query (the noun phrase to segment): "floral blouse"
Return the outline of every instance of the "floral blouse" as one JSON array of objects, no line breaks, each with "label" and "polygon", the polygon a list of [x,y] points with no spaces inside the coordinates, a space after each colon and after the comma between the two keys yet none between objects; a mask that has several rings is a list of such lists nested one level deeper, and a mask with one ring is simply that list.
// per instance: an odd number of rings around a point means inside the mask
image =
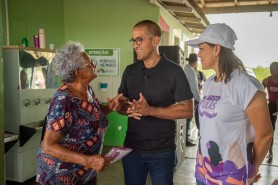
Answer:
[{"label": "floral blouse", "polygon": [[[63,84],[57,91],[52,99],[47,116],[46,129],[61,133],[62,137],[60,143],[62,146],[74,151],[88,155],[101,154],[104,135],[108,126],[108,121],[105,114],[100,108],[100,103],[96,98],[92,88],[88,85],[88,94],[91,98],[87,101],[81,99],[72,95],[67,86]],[[59,185],[63,184],[68,185],[76,185],[83,184],[93,179],[98,174],[93,169],[87,168],[81,165],[62,161],[49,155],[45,154],[41,147],[39,147],[38,155],[37,182],[49,185]]]}]

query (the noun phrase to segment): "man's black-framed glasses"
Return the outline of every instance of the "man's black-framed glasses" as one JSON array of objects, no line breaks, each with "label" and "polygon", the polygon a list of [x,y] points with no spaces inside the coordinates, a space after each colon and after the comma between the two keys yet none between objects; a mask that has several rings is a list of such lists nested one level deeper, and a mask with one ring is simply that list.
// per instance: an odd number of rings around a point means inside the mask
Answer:
[{"label": "man's black-framed glasses", "polygon": [[141,45],[144,40],[147,39],[153,38],[155,36],[150,36],[148,37],[138,37],[134,39],[132,38],[129,40],[132,44],[133,46],[135,42],[137,45]]}]

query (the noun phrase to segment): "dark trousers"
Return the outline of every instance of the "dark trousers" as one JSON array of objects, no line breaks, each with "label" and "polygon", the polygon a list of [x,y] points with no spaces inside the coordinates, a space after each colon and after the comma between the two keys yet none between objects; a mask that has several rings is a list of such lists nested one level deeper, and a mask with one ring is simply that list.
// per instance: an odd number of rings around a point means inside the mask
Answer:
[{"label": "dark trousers", "polygon": [[[277,118],[277,116],[274,116],[273,113],[277,112],[277,107],[276,103],[274,103],[270,102],[268,105],[270,117],[273,129],[273,133],[275,129],[275,125]],[[271,147],[272,149],[273,144],[273,140],[272,138]]]},{"label": "dark trousers", "polygon": [[137,151],[133,151],[123,158],[122,161],[124,172],[125,185],[145,185],[146,183],[147,175],[149,174],[153,185],[173,185],[173,176],[175,164],[175,151],[173,151],[158,153],[144,153]]}]

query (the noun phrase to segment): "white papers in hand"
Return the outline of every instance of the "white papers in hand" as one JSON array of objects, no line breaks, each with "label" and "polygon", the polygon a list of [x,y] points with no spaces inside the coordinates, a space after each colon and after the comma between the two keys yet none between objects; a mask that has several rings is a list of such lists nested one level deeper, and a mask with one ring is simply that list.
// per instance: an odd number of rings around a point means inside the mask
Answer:
[{"label": "white papers in hand", "polygon": [[123,147],[113,147],[105,156],[109,158],[111,158],[110,164],[111,163],[115,162],[121,159],[125,156],[132,151],[132,149]]}]

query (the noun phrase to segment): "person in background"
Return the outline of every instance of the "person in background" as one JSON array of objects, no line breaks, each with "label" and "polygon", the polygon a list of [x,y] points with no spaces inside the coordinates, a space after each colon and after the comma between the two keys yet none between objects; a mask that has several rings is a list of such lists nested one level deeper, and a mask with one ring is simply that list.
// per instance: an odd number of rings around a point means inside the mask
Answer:
[{"label": "person in background", "polygon": [[[188,63],[184,68],[184,71],[189,82],[194,99],[194,104],[195,122],[198,129],[199,129],[198,115],[197,113],[196,115],[196,109],[198,106],[198,105],[200,98],[198,86],[198,83],[197,74],[194,68],[198,67],[197,66],[197,64],[198,58],[196,53],[192,53],[188,56],[190,57],[185,59],[189,62]],[[188,137],[190,137],[189,129],[191,124],[192,118],[188,118],[187,120],[186,118],[186,134],[185,132],[186,138],[186,146],[194,146],[196,145],[193,140],[192,140]],[[198,110],[197,112],[198,114]]]},{"label": "person in background", "polygon": [[197,74],[198,82],[198,86],[200,97],[202,97],[202,86],[205,81],[206,81],[206,77],[204,73],[201,71],[197,69],[197,64],[195,68],[194,68]]},{"label": "person in background", "polygon": [[[262,81],[263,86],[266,88],[268,95],[268,102],[269,114],[271,121],[273,129],[273,133],[275,131],[275,127],[277,118],[277,114],[276,114],[278,110],[277,108],[278,94],[278,62],[272,62],[270,66],[270,73],[271,75],[266,78]],[[269,152],[267,157],[270,163],[272,161],[273,155],[273,138],[269,150]]]},{"label": "person in background", "polygon": [[213,69],[216,74],[209,77],[203,85],[203,97],[199,104],[200,135],[196,161],[196,170],[195,175],[198,185],[211,184],[251,184],[258,181],[261,177],[259,173],[259,168],[267,153],[272,139],[273,133],[263,86],[258,80],[253,77],[248,75],[241,60],[233,53],[234,45],[237,38],[235,32],[227,25],[223,23],[210,24],[197,39],[186,41],[189,46],[199,48],[198,56],[204,70]]},{"label": "person in background", "polygon": [[175,151],[176,123],[175,119],[187,118],[192,117],[193,111],[193,96],[187,79],[183,71],[182,67],[167,59],[164,55],[160,55],[158,50],[161,34],[161,29],[156,23],[150,20],[142,20],[133,26],[131,42],[136,53],[138,62],[128,65],[124,71],[118,93],[123,94],[124,98],[121,97],[122,109],[118,112],[128,116],[128,123],[124,146],[133,149],[129,154],[122,159],[124,174],[125,185],[145,185],[148,173],[150,177],[153,185],[173,185],[173,176],[175,164]]},{"label": "person in background", "polygon": [[45,131],[38,153],[38,164],[36,181],[44,185],[75,185],[80,184],[93,185],[97,185],[97,172],[104,170],[109,164],[110,159],[101,155],[104,135],[108,126],[108,122],[106,115],[114,110],[118,110],[120,107],[119,99],[122,95],[120,94],[111,100],[107,98],[108,106],[101,105],[89,83],[98,76],[95,72],[96,66],[85,51],[83,46],[78,42],[74,42],[70,41],[60,48],[57,52],[53,60],[57,67],[57,71],[63,84],[56,92],[52,98],[44,127]]}]

